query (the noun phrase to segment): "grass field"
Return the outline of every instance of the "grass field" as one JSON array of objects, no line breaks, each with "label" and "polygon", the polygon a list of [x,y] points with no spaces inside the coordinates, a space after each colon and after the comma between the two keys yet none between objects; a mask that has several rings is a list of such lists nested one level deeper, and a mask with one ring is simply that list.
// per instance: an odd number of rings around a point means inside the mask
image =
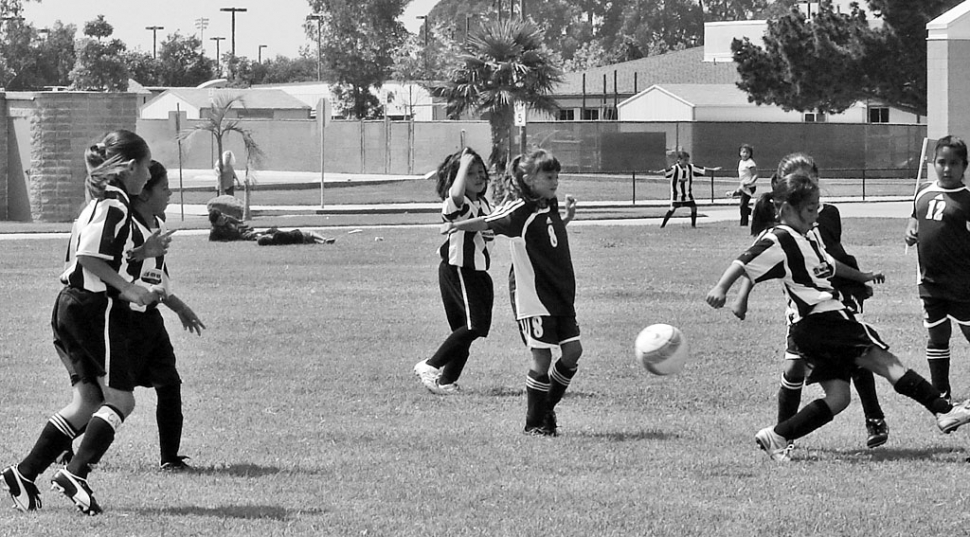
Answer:
[{"label": "grass field", "polygon": [[[474,345],[458,397],[431,396],[411,375],[413,363],[430,355],[448,331],[436,288],[436,227],[392,227],[347,234],[345,227],[330,230],[339,240],[328,246],[258,247],[251,243],[209,244],[202,235],[176,235],[169,260],[178,293],[210,327],[201,338],[181,332],[175,316],[166,311],[183,376],[187,419],[183,451],[199,471],[175,475],[158,473],[152,391],[137,390],[139,405],[91,481],[106,514],[85,519],[63,498],[45,491],[43,511],[27,515],[6,509],[0,517],[0,535],[95,536],[243,535],[498,536],[755,535],[966,535],[967,432],[940,435],[931,414],[878,381],[892,436],[885,447],[867,451],[859,401],[823,429],[799,441],[791,464],[775,464],[754,447],[753,433],[773,422],[784,338],[781,290],[773,283],[757,288],[746,321],[738,321],[727,310],[713,311],[702,301],[708,289],[750,239],[732,223],[703,222],[696,231],[678,222],[661,231],[657,226],[603,226],[577,221],[568,228],[579,286],[578,311],[585,351],[579,372],[558,411],[563,435],[556,439],[524,437],[524,381],[529,359],[516,334],[507,301],[508,249],[500,238],[492,274],[496,284],[495,323],[490,337]],[[9,464],[24,456],[49,415],[68,401],[68,380],[51,346],[49,320],[64,239],[4,240],[0,268],[0,360],[5,372],[0,391],[0,463]],[[907,364],[924,374],[923,333],[913,279],[915,260],[898,243],[903,220],[846,220],[846,245],[865,267],[882,269],[889,279],[866,305],[867,316]],[[693,356],[682,375],[653,377],[632,359],[632,341],[641,327],[658,321],[681,326],[690,342]],[[953,384],[958,399],[970,395],[967,342],[954,338]],[[810,386],[803,402],[820,395]]]}]

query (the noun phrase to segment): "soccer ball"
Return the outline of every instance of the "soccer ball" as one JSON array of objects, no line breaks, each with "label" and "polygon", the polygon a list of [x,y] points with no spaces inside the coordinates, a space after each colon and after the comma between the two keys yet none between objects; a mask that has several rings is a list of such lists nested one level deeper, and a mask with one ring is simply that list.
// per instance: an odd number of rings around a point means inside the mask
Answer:
[{"label": "soccer ball", "polygon": [[689,350],[687,341],[682,332],[676,327],[665,324],[654,324],[643,329],[636,338],[635,345],[636,357],[649,372],[658,375],[670,375],[682,371],[689,356]]}]

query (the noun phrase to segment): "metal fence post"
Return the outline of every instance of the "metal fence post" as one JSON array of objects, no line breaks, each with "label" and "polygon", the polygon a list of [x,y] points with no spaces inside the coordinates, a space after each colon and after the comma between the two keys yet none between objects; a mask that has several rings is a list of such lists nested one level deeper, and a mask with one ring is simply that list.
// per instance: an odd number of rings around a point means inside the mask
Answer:
[{"label": "metal fence post", "polygon": [[636,172],[634,169],[632,172],[632,205],[636,205]]},{"label": "metal fence post", "polygon": [[865,200],[866,196],[866,170],[864,167],[862,170],[862,197],[863,201]]}]

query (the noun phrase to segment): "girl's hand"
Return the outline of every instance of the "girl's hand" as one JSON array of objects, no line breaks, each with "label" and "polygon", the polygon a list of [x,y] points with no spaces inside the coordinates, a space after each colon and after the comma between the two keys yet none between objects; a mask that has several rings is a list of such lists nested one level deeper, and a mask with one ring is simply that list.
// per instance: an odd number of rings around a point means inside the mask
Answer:
[{"label": "girl's hand", "polygon": [[121,292],[120,297],[124,300],[140,306],[148,306],[158,302],[159,298],[158,294],[141,286],[133,284],[130,284]]},{"label": "girl's hand", "polygon": [[127,259],[139,261],[151,258],[163,256],[166,254],[172,239],[171,237],[175,232],[175,230],[168,231],[163,236],[160,230],[156,230],[146,239],[144,244],[127,252]]},{"label": "girl's hand", "polygon": [[748,307],[748,303],[746,298],[739,295],[733,303],[732,306],[732,313],[740,320],[744,320],[746,316],[746,312]]},{"label": "girl's hand", "polygon": [[881,271],[872,272],[866,273],[867,280],[865,281],[870,281],[875,283],[880,284],[885,282],[885,276]]},{"label": "girl's hand", "polygon": [[916,244],[918,239],[918,234],[915,228],[907,228],[905,232],[904,239],[906,246],[912,246]]},{"label": "girl's hand", "polygon": [[719,309],[724,306],[726,299],[726,292],[720,286],[716,286],[710,290],[706,298],[706,302],[714,309]]},{"label": "girl's hand", "polygon": [[566,201],[565,206],[565,211],[566,211],[564,220],[571,221],[574,217],[576,212],[577,204],[577,200],[571,195],[566,195],[565,198]]},{"label": "girl's hand", "polygon": [[202,329],[206,328],[202,322],[194,312],[188,307],[188,306],[184,306],[176,312],[183,325],[184,329],[190,332],[194,332],[201,336]]},{"label": "girl's hand", "polygon": [[444,222],[439,229],[440,234],[444,235],[448,235],[452,234],[457,231],[453,226],[452,222]]},{"label": "girl's hand", "polygon": [[471,153],[466,147],[460,156],[459,162],[460,166],[468,167],[475,161],[474,157]]}]

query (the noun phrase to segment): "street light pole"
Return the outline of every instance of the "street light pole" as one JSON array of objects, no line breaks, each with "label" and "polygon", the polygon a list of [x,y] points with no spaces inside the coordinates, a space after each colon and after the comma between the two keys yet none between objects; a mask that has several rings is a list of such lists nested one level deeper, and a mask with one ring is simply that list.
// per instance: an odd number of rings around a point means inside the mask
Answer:
[{"label": "street light pole", "polygon": [[217,71],[218,69],[221,75],[221,66],[220,45],[220,41],[225,40],[225,37],[212,37],[209,39],[215,41],[216,45],[216,51]]},{"label": "street light pole", "polygon": [[322,80],[322,50],[321,46],[322,24],[324,17],[321,13],[313,13],[306,16],[306,21],[317,20],[317,42],[318,48],[317,52],[318,74],[318,82]]},{"label": "street light pole", "polygon": [[202,18],[195,19],[195,26],[200,32],[200,42],[202,45],[203,56],[204,54],[204,32],[208,25],[209,19],[204,17],[200,17]]},{"label": "street light pole", "polygon": [[424,20],[424,65],[425,77],[429,78],[429,56],[428,54],[429,40],[430,20],[428,15],[422,15],[415,17],[419,20]]},{"label": "street light pole", "polygon": [[230,7],[228,8],[221,8],[220,11],[225,12],[230,12],[231,14],[232,25],[231,30],[231,41],[232,53],[234,57],[236,53],[235,40],[235,16],[237,12],[247,12],[247,8]]},{"label": "street light pole", "polygon": [[153,25],[155,26],[149,26],[145,29],[153,32],[153,59],[157,59],[157,31],[165,28],[161,26]]},{"label": "street light pole", "polygon": [[263,49],[268,47],[268,45],[262,44],[258,46],[258,63],[262,64],[262,51]]}]

